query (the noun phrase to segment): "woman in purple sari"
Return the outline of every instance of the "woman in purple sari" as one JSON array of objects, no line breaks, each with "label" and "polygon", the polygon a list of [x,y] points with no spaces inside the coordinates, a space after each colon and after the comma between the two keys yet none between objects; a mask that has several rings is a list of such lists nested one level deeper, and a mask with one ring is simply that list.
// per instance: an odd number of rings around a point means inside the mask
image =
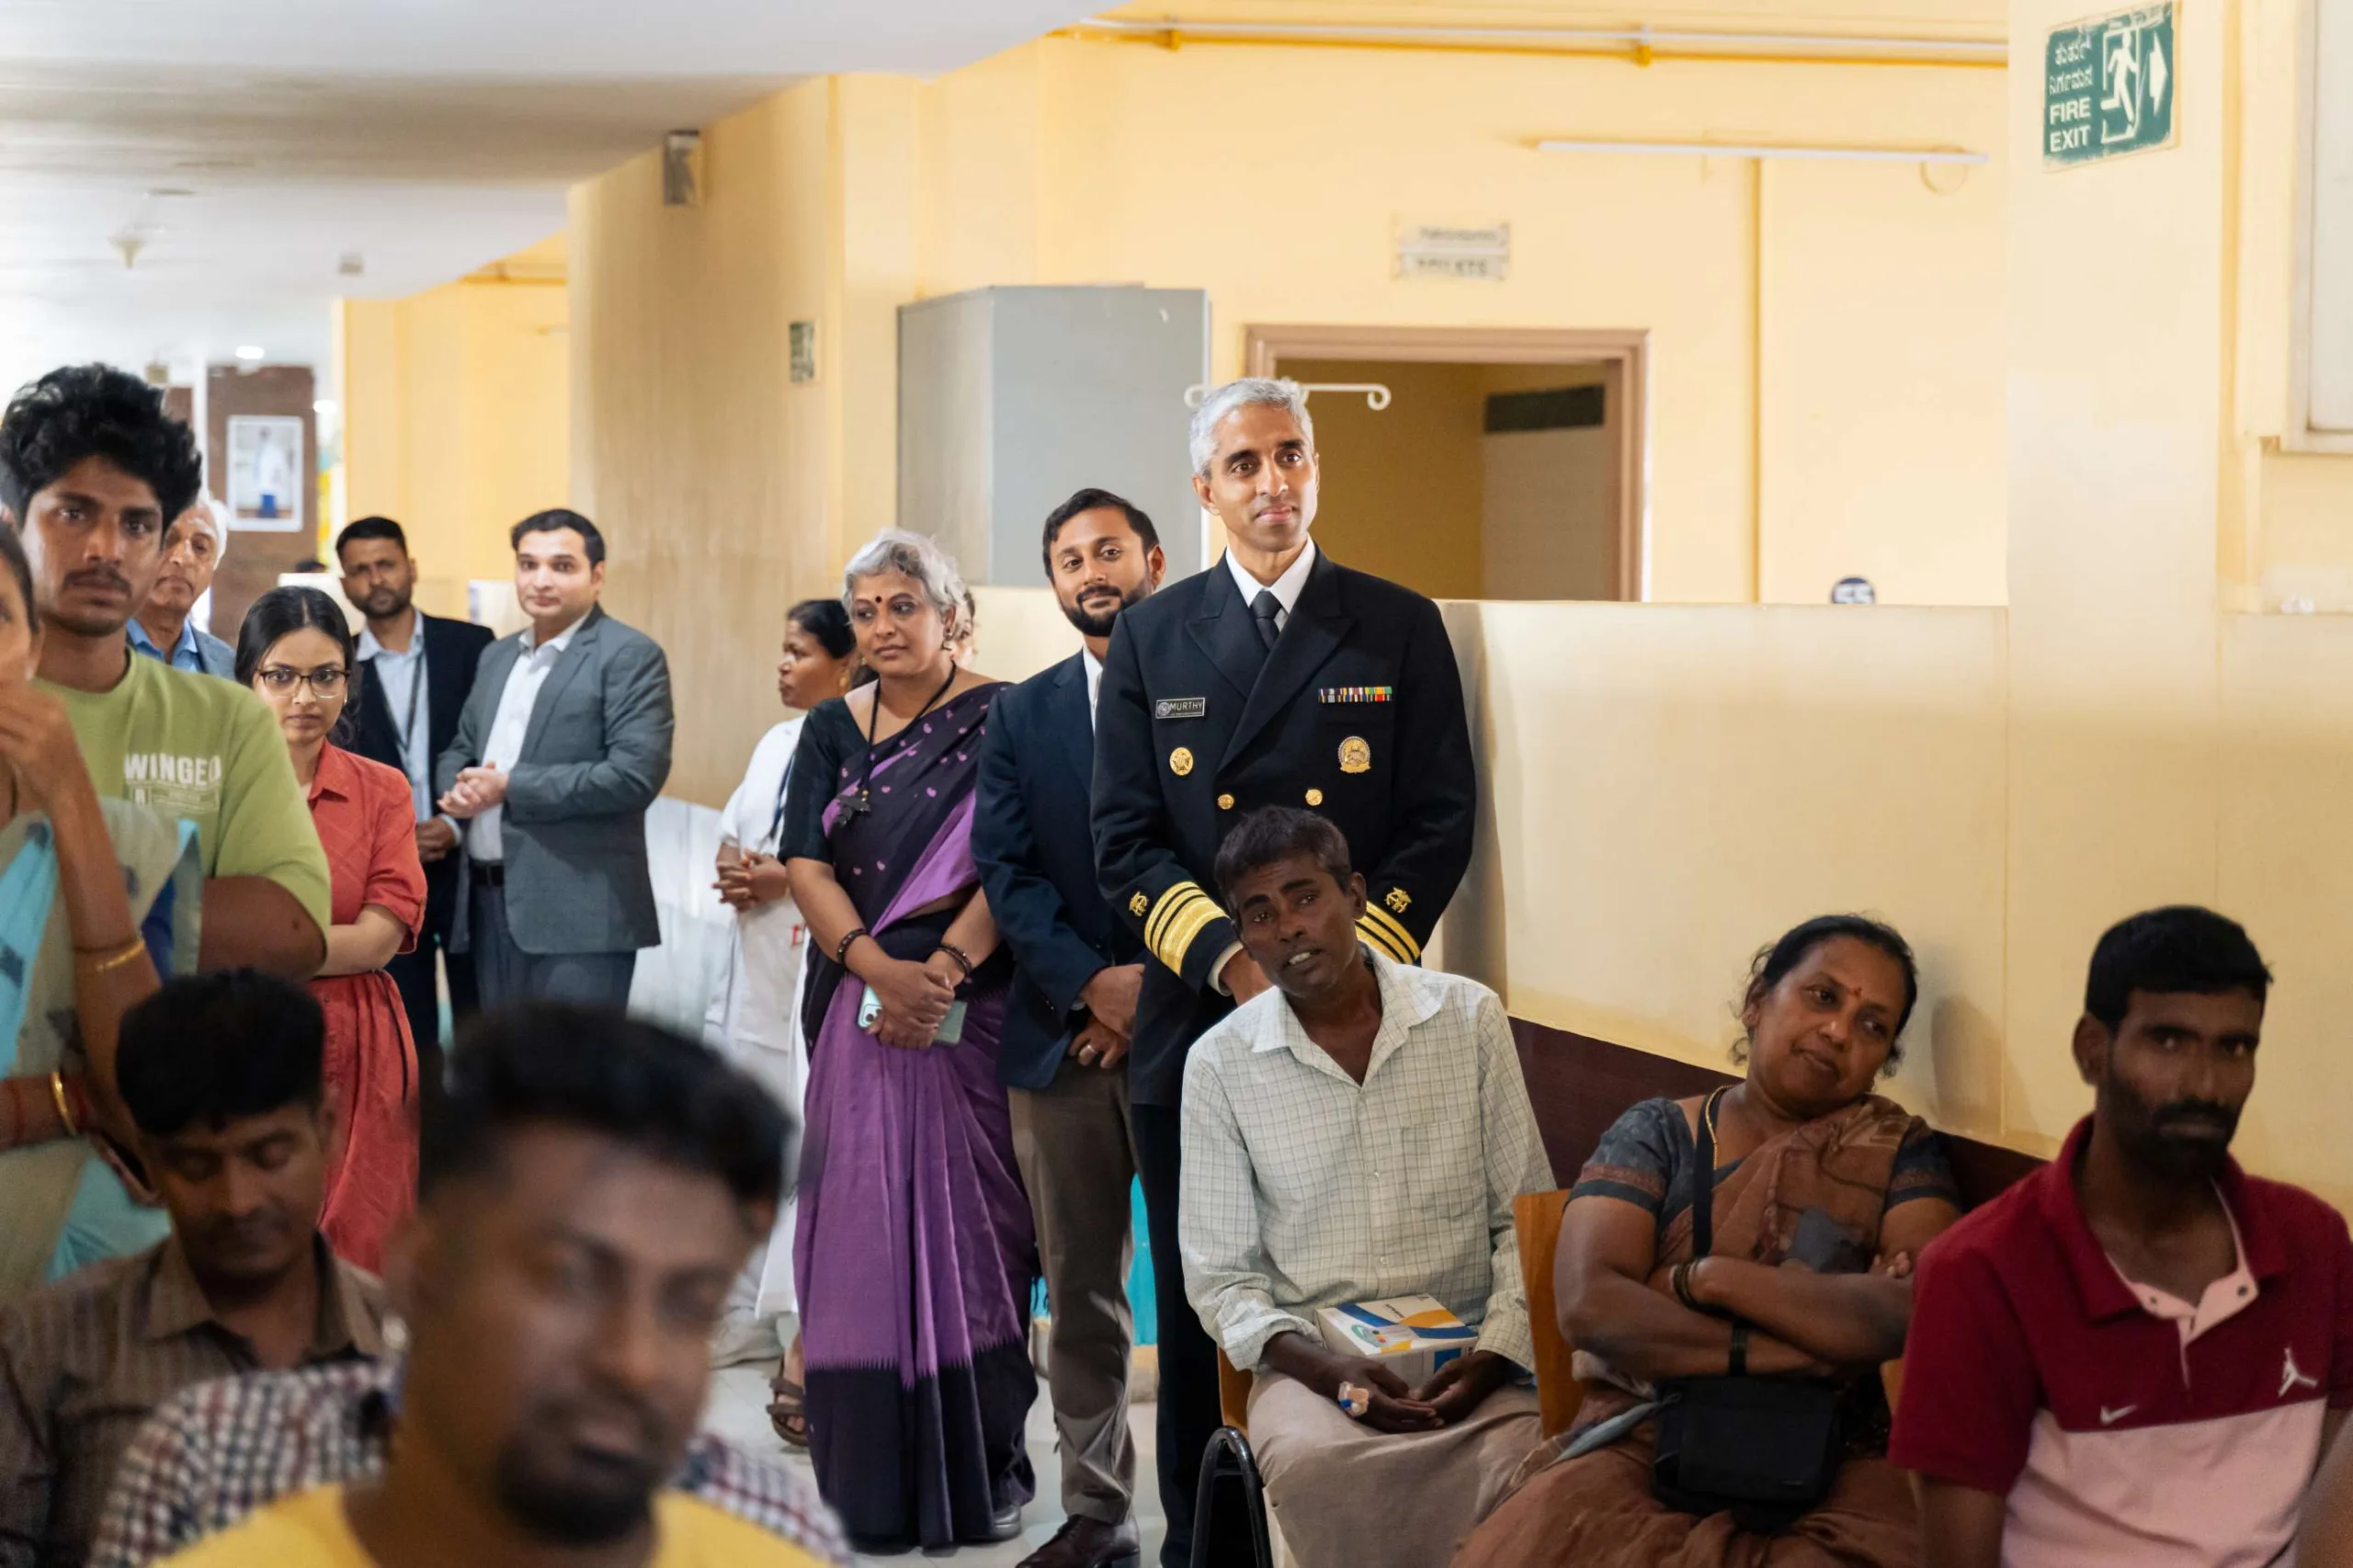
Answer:
[{"label": "woman in purple sari", "polygon": [[790,786],[781,849],[811,941],[803,1017],[812,1057],[793,1258],[801,1304],[811,1451],[822,1490],[863,1550],[1009,1540],[1035,1488],[1023,1428],[1037,1389],[1025,1338],[1035,1244],[995,1068],[1008,972],[970,849],[972,796],[985,721],[999,683],[958,668],[951,653],[964,590],[954,565],[929,539],[893,530],[881,534],[850,562],[844,593],[864,663],[879,678],[808,715]]}]

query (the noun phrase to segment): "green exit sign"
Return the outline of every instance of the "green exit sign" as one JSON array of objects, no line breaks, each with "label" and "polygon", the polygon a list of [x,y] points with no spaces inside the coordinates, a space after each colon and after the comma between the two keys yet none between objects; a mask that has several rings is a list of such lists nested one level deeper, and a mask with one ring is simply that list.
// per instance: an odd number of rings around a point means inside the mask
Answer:
[{"label": "green exit sign", "polygon": [[2073,24],[2051,32],[2047,40],[2042,131],[2045,165],[2064,167],[2171,146],[2177,140],[2176,6],[2168,0]]}]

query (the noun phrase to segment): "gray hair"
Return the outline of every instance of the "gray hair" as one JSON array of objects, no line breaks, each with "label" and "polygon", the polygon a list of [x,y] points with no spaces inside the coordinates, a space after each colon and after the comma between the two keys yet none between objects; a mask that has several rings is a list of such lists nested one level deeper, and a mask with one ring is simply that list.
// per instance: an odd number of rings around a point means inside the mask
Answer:
[{"label": "gray hair", "polygon": [[209,492],[199,491],[196,500],[174,522],[200,514],[209,526],[215,540],[215,563],[224,557],[229,537],[227,523],[230,514],[226,506],[212,496]]},{"label": "gray hair", "polygon": [[1196,475],[1206,475],[1216,452],[1216,429],[1225,417],[1242,408],[1252,406],[1280,407],[1291,414],[1312,450],[1314,440],[1313,421],[1307,407],[1307,393],[1299,383],[1286,379],[1245,378],[1231,381],[1209,393],[1192,417],[1188,432],[1189,450]]},{"label": "gray hair", "polygon": [[887,573],[899,573],[918,583],[926,599],[952,631],[963,612],[968,591],[955,561],[931,537],[894,528],[883,530],[854,555],[844,573],[843,605],[851,609],[858,581]]}]

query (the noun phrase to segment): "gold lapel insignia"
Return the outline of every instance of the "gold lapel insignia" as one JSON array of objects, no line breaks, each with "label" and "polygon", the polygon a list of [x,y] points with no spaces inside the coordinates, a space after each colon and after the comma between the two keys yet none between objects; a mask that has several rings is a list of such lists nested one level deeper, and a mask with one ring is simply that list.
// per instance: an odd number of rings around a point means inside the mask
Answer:
[{"label": "gold lapel insignia", "polygon": [[1193,755],[1188,748],[1180,746],[1170,752],[1169,766],[1173,774],[1180,778],[1188,776],[1194,766]]},{"label": "gold lapel insignia", "polygon": [[1391,891],[1383,901],[1393,912],[1403,915],[1407,910],[1411,902],[1410,895],[1401,887]]},{"label": "gold lapel insignia", "polygon": [[1371,753],[1368,742],[1360,736],[1348,736],[1340,744],[1338,754],[1339,766],[1345,774],[1358,775],[1369,772],[1371,767]]},{"label": "gold lapel insignia", "polygon": [[1140,917],[1146,914],[1150,906],[1150,902],[1143,892],[1138,892],[1131,898],[1129,904],[1131,914]]}]

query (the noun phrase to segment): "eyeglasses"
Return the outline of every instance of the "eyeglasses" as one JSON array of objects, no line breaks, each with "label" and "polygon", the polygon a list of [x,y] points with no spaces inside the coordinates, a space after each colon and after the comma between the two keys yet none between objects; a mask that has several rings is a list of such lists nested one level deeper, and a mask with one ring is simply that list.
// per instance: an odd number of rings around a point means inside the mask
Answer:
[{"label": "eyeglasses", "polygon": [[303,672],[290,666],[270,665],[257,671],[259,679],[273,691],[289,692],[299,683],[307,684],[314,694],[324,696],[337,693],[344,686],[347,672],[341,666],[323,666]]}]

